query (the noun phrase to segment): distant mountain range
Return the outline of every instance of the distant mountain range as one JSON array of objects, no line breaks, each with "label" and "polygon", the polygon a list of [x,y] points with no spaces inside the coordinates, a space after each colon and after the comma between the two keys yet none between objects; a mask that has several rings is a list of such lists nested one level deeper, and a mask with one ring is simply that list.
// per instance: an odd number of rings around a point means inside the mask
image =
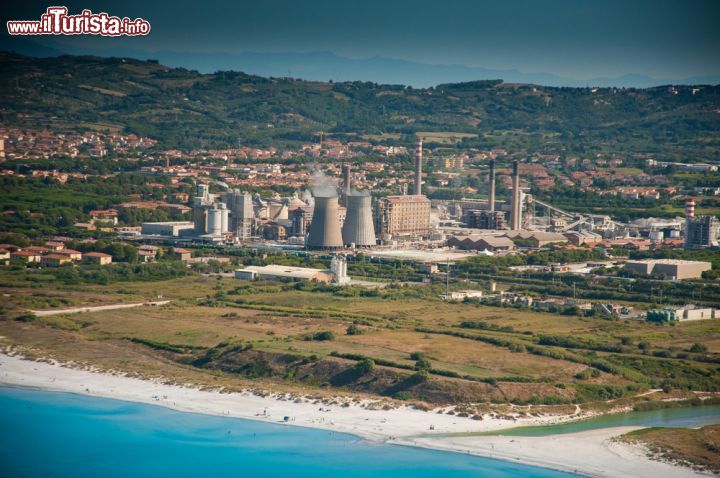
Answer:
[{"label": "distant mountain range", "polygon": [[660,79],[642,75],[629,74],[617,77],[603,77],[586,80],[579,80],[547,73],[527,73],[512,69],[501,70],[450,64],[435,65],[382,57],[363,59],[353,59],[340,56],[328,51],[300,53],[294,52],[268,53],[247,52],[235,53],[206,53],[167,51],[149,51],[116,48],[96,49],[41,44],[25,38],[2,35],[0,39],[0,49],[34,57],[52,57],[66,54],[124,57],[159,60],[162,64],[194,70],[204,73],[233,70],[266,77],[291,77],[314,81],[368,81],[381,84],[399,84],[417,87],[428,87],[446,83],[454,83],[480,80],[501,79],[507,83],[518,83],[554,86],[583,87],[587,86],[608,87],[628,87],[643,88],[671,84],[696,85],[720,85],[720,76],[693,77],[680,79]]}]

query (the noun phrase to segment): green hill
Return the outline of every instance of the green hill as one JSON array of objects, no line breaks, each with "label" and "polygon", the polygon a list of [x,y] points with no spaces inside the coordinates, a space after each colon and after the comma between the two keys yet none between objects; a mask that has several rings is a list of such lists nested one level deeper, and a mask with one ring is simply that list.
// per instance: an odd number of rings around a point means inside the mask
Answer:
[{"label": "green hill", "polygon": [[169,68],[150,61],[115,58],[81,57],[33,58],[0,52],[0,121],[7,126],[26,126],[65,129],[93,129],[129,132],[158,139],[164,147],[225,147],[239,144],[260,145],[312,140],[312,133],[320,130],[340,135],[372,135],[384,133],[450,132],[480,135],[458,139],[460,146],[501,146],[574,153],[614,150],[655,152],[684,159],[720,159],[720,86],[704,86],[694,93],[692,87],[633,89],[556,88],[488,81],[440,85],[434,88],[421,89],[364,82],[326,83],[280,78],[263,78],[236,72],[199,73],[180,68]]}]

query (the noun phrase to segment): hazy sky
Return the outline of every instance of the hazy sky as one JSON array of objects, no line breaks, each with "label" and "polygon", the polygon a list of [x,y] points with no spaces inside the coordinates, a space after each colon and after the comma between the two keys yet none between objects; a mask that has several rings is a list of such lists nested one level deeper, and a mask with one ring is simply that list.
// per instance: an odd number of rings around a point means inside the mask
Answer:
[{"label": "hazy sky", "polygon": [[506,68],[529,72],[546,72],[580,79],[633,73],[663,78],[677,78],[720,74],[720,0],[445,0],[439,1],[343,0],[172,1],[129,0],[40,2],[25,0],[0,7],[3,23],[9,19],[37,19],[50,4],[68,5],[71,13],[79,13],[82,8],[133,18],[141,16],[152,23],[152,35],[141,38],[42,37],[41,41],[71,42],[92,47],[118,46],[148,50],[228,52],[290,52],[329,51],[352,58],[387,57],[437,64],[453,63],[490,68]]}]

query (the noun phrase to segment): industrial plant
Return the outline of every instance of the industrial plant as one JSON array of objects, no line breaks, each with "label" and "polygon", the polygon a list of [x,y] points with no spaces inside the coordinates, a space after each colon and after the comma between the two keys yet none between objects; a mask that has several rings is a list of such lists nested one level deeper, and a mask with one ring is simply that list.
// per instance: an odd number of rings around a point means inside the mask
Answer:
[{"label": "industrial plant", "polygon": [[[595,245],[602,244],[608,247],[634,241],[653,243],[678,240],[684,248],[717,248],[720,223],[712,216],[695,216],[695,201],[688,198],[684,218],[645,218],[623,223],[605,215],[570,212],[538,199],[529,193],[528,177],[522,177],[527,164],[515,159],[499,167],[495,158],[487,160],[486,198],[430,200],[424,193],[425,161],[422,138],[417,138],[411,181],[413,194],[407,194],[409,182],[398,182],[399,194],[373,196],[369,190],[358,190],[353,187],[353,165],[344,159],[335,169],[335,178],[321,173],[307,184],[307,189],[285,197],[276,194],[266,197],[232,188],[220,181],[197,182],[195,196],[191,199],[192,221],[176,221],[143,223],[140,233],[143,238],[174,241],[180,244],[197,243],[260,245],[272,244],[276,247],[334,253],[363,249],[370,254],[387,257],[394,250],[415,256],[417,250],[429,258],[434,250],[442,249],[459,255],[474,251],[490,254],[512,254],[524,248],[537,248],[555,244]],[[506,185],[498,199],[498,181]],[[430,165],[449,162],[430,161]]]}]

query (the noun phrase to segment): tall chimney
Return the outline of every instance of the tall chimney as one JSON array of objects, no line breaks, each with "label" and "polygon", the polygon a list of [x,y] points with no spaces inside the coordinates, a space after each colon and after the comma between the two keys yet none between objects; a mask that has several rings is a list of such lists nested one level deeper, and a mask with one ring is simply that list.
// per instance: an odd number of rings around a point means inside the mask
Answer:
[{"label": "tall chimney", "polygon": [[686,220],[690,220],[694,219],[695,203],[694,198],[688,198],[686,202],[686,210],[685,208],[686,216]]},{"label": "tall chimney", "polygon": [[695,203],[694,198],[689,198],[686,200],[685,215],[686,213],[685,230],[685,236],[684,245],[687,249],[690,245],[691,241],[690,233],[691,229],[691,223],[693,222],[695,209]]},{"label": "tall chimney", "polygon": [[415,170],[414,195],[422,195],[422,159],[423,149],[422,138],[418,138],[416,155]]},{"label": "tall chimney", "polygon": [[351,173],[350,164],[345,162],[342,169],[343,178],[344,200],[346,207],[348,203],[348,198],[350,195],[351,185],[351,181],[350,177]]},{"label": "tall chimney", "polygon": [[512,188],[511,207],[511,230],[520,230],[521,228],[520,220],[521,212],[521,208],[520,199],[521,201],[520,186],[519,163],[516,159],[513,164]]},{"label": "tall chimney", "polygon": [[495,160],[491,159],[489,164],[490,168],[489,179],[490,186],[489,191],[489,208],[490,212],[495,211],[495,185],[496,179]]}]

